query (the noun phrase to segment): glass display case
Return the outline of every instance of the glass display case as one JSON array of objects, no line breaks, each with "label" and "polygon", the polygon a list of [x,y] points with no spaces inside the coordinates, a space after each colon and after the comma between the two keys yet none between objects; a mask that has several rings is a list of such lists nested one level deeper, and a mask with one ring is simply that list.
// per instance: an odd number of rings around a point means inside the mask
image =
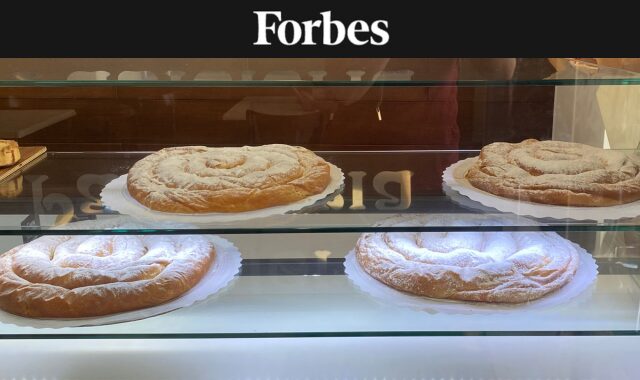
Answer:
[{"label": "glass display case", "polygon": [[[0,264],[0,378],[84,378],[108,369],[111,378],[218,378],[636,379],[640,373],[635,359],[640,352],[640,183],[640,106],[640,75],[618,68],[571,59],[0,59],[0,138],[19,142],[22,162],[0,170],[0,249],[10,255],[27,246],[26,254]],[[301,199],[239,212],[187,212],[196,200],[182,200],[180,212],[153,210],[131,194],[130,171],[136,163],[163,148],[183,146],[234,147],[272,145],[303,146],[331,165],[329,185]],[[61,283],[80,272],[99,279],[78,281],[84,289],[114,282],[149,281],[149,273],[137,278],[99,272],[123,268],[105,262],[131,249],[132,239],[183,241],[214,236],[230,245],[216,246],[220,258],[238,256],[226,269],[229,280],[208,290],[195,287],[166,301],[147,304],[120,312],[77,318],[30,317],[7,311],[9,303],[26,314],[75,287]],[[592,193],[585,204],[570,203],[589,191],[580,191],[553,204],[528,201],[522,176],[515,175],[517,197],[496,195],[471,185],[460,163],[475,163],[482,149],[496,142],[518,144],[528,139],[574,142],[591,146],[593,150],[560,144],[526,151],[525,165],[534,179],[594,172],[593,183],[626,186],[606,202]],[[196,155],[154,176],[171,190],[181,186],[175,170],[226,177],[233,194],[226,202],[234,203],[239,184],[216,171],[245,164],[254,154],[220,150],[213,159]],[[289,170],[285,155],[277,155],[265,166],[267,182]],[[366,269],[366,237],[386,241],[383,251]],[[64,241],[80,237],[99,248],[64,247]],[[110,296],[100,292],[88,310],[100,310]],[[32,296],[44,282],[55,291],[31,302]],[[507,245],[525,257],[506,260]],[[187,191],[201,190],[190,178]],[[34,258],[33,246],[48,258]],[[521,160],[499,150],[498,157]],[[35,243],[52,238],[44,249]],[[405,273],[409,279],[389,280]],[[547,289],[538,297],[532,289]]]}]

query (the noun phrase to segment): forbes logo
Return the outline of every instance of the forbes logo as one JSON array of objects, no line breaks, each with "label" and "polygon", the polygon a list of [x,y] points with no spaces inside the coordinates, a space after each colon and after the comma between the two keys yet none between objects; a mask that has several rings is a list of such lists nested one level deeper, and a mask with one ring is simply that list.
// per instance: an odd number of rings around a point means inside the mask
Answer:
[{"label": "forbes logo", "polygon": [[298,22],[294,20],[282,20],[282,11],[253,11],[257,15],[258,27],[257,41],[252,45],[270,45],[274,37],[283,45],[291,46],[296,44],[307,45],[316,45],[314,38],[314,30],[320,30],[322,37],[321,44],[332,46],[341,44],[347,38],[352,44],[360,46],[369,44],[374,45],[384,45],[389,42],[388,21],[382,20],[377,20],[370,24],[362,20],[356,20],[347,25],[340,21],[331,19],[331,11],[321,12],[321,19]]}]

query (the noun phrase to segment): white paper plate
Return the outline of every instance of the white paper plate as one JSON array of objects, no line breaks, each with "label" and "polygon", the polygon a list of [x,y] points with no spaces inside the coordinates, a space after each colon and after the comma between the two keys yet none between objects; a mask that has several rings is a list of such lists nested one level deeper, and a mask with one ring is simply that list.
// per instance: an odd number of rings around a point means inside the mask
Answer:
[{"label": "white paper plate", "polygon": [[[191,289],[178,298],[163,304],[143,309],[91,318],[76,318],[70,319],[56,318],[52,319],[28,318],[15,315],[0,310],[0,323],[4,323],[37,328],[58,328],[105,325],[143,319],[162,314],[178,309],[190,306],[206,299],[217,293],[230,284],[239,271],[241,264],[241,256],[239,250],[229,241],[220,237],[212,235],[205,235],[212,241],[216,249],[216,258],[213,264],[201,280]],[[89,221],[69,224],[65,228],[69,229],[72,224],[74,228],[82,229],[99,228],[115,228],[123,222],[124,218],[112,218],[105,221]]]},{"label": "white paper plate", "polygon": [[592,290],[592,286],[597,278],[597,265],[591,255],[576,244],[574,244],[579,252],[580,262],[573,280],[561,288],[537,300],[520,304],[503,304],[434,299],[410,294],[392,288],[370,276],[360,265],[353,250],[345,257],[345,272],[350,280],[360,289],[384,304],[410,308],[431,313],[470,314],[482,314],[524,312],[561,305],[570,302],[578,302],[589,298]]},{"label": "white paper plate", "polygon": [[[602,221],[636,217],[640,215],[640,201],[621,205],[601,207],[579,207],[548,205],[516,200],[498,196],[473,187],[465,177],[468,170],[476,161],[478,157],[472,157],[457,162],[448,167],[443,174],[443,184],[447,186],[452,190],[481,204],[501,212],[506,212],[538,218],[543,218]],[[473,203],[464,202],[452,197],[451,199],[465,206],[473,208]]]},{"label": "white paper plate", "polygon": [[127,174],[123,175],[108,183],[101,192],[102,203],[109,208],[123,214],[144,220],[182,222],[187,223],[204,224],[240,221],[276,215],[281,215],[304,209],[312,206],[315,207],[319,201],[329,202],[343,187],[344,181],[344,175],[340,168],[329,163],[331,180],[329,184],[323,192],[290,204],[266,208],[252,211],[232,213],[209,213],[197,214],[169,213],[152,210],[141,204],[130,195],[127,189]]}]

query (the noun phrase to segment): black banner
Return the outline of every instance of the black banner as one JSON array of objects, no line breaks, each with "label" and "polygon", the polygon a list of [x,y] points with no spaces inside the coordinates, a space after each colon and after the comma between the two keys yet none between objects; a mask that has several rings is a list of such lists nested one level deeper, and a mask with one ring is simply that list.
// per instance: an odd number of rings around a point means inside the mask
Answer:
[{"label": "black banner", "polygon": [[[212,57],[524,57],[638,56],[634,12],[619,9],[610,11],[589,9],[584,5],[561,10],[558,4],[512,2],[508,5],[484,2],[389,1],[385,2],[341,1],[299,1],[293,4],[275,1],[245,2],[224,1],[156,3],[128,2],[87,2],[72,4],[68,2],[50,2],[46,5],[21,1],[2,6],[0,57]],[[260,40],[260,17],[264,17],[264,40]]]}]

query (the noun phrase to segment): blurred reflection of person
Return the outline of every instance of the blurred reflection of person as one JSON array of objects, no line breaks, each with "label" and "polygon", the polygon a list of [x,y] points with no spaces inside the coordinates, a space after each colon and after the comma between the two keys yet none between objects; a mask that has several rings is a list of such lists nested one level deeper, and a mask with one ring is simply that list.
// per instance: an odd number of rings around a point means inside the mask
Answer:
[{"label": "blurred reflection of person", "polygon": [[[516,59],[503,58],[491,59],[364,59],[326,60],[325,65],[327,73],[325,80],[347,80],[344,74],[350,70],[365,71],[364,81],[371,80],[379,73],[410,69],[413,73],[412,81],[432,81],[431,85],[410,87],[376,86],[304,88],[294,89],[304,109],[319,110],[330,115],[330,122],[325,126],[321,140],[313,143],[320,148],[355,150],[403,150],[410,149],[451,151],[420,155],[424,162],[419,162],[420,172],[415,174],[412,180],[414,192],[426,194],[439,194],[441,190],[441,174],[444,169],[459,158],[456,152],[460,145],[460,132],[457,121],[458,105],[456,80],[508,80],[512,78],[516,64]],[[386,163],[385,170],[401,170],[408,167],[416,168],[415,156],[399,154]]]},{"label": "blurred reflection of person", "polygon": [[326,59],[325,64],[326,76],[324,80],[348,80],[347,71],[359,70],[365,73],[363,80],[370,81],[384,73],[410,69],[413,73],[412,80],[433,82],[429,85],[414,87],[391,87],[379,86],[304,88],[296,89],[297,96],[304,107],[309,110],[319,110],[330,113],[332,122],[323,134],[320,144],[345,147],[400,149],[416,148],[421,149],[459,149],[460,132],[457,123],[458,107],[456,80],[511,80],[516,64],[516,59],[491,59]]}]

